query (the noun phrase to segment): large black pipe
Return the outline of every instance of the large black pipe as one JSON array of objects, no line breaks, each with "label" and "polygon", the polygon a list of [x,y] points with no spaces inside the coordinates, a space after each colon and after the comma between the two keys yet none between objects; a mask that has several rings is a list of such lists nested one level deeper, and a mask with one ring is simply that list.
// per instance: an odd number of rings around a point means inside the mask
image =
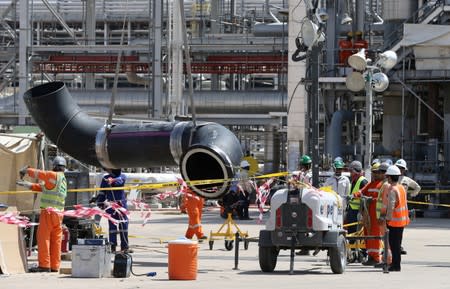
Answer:
[{"label": "large black pipe", "polygon": [[107,126],[101,122],[87,115],[74,101],[63,82],[50,82],[30,89],[24,95],[24,100],[33,119],[50,140],[63,151],[80,161],[90,165],[117,168],[164,166],[179,165],[181,174],[186,181],[214,179],[226,179],[223,183],[215,184],[216,190],[211,190],[211,185],[192,185],[191,188],[200,195],[207,198],[218,198],[228,191],[230,183],[243,155],[239,141],[233,133],[224,127],[216,123],[199,123],[195,128],[192,122],[164,122],[160,121],[140,124],[118,124]]}]

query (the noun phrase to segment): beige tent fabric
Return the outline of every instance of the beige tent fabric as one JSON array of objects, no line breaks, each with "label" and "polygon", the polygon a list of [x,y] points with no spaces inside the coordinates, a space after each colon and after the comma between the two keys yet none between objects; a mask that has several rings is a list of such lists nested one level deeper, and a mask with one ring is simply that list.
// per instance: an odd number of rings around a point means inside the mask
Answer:
[{"label": "beige tent fabric", "polygon": [[23,234],[22,229],[15,225],[12,225],[0,223],[0,269],[3,274],[13,274],[24,273],[27,271],[26,264],[26,256],[24,238]]},{"label": "beige tent fabric", "polygon": [[[36,194],[32,193],[20,194],[2,194],[1,192],[21,190],[25,190],[27,189],[16,185],[16,181],[20,178],[18,171],[24,166],[29,165],[35,168],[38,162],[38,148],[39,144],[35,134],[18,134],[12,135],[4,134],[6,135],[0,134],[0,202],[15,207],[23,214],[30,214],[33,210],[33,205]],[[34,210],[38,210],[38,201],[34,206]]]}]

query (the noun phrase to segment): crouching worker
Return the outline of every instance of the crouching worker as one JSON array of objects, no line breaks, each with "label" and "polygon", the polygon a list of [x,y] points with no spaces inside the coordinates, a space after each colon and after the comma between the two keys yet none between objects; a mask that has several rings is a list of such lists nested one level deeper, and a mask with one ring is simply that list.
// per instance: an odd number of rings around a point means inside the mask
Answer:
[{"label": "crouching worker", "polygon": [[[67,185],[64,173],[66,166],[66,160],[60,156],[56,156],[53,161],[53,171],[48,171],[40,170],[28,167],[24,167],[20,171],[21,180],[16,181],[17,185],[23,186],[34,191],[41,191],[42,195],[40,201],[40,206],[41,210],[37,232],[38,260],[38,267],[29,269],[30,272],[58,272],[61,264],[62,221],[63,217],[54,211],[47,210],[47,208],[53,208],[63,212],[67,193]],[[32,183],[21,179],[27,175],[32,178],[37,178],[42,183]]]}]

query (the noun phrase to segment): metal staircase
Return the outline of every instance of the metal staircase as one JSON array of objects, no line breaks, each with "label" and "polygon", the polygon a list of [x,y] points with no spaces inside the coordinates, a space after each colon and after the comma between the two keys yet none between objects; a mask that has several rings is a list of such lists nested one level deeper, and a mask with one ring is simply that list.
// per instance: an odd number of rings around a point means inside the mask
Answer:
[{"label": "metal staircase", "polygon": [[409,23],[422,24],[441,24],[440,19],[446,14],[450,12],[450,4],[446,4],[447,1],[436,1],[424,5],[417,10],[411,17],[407,19],[395,30],[391,33],[385,37],[384,50],[391,50],[397,53],[399,64],[412,50],[409,48],[405,49],[401,49],[401,42],[403,38],[404,29],[404,25]]}]

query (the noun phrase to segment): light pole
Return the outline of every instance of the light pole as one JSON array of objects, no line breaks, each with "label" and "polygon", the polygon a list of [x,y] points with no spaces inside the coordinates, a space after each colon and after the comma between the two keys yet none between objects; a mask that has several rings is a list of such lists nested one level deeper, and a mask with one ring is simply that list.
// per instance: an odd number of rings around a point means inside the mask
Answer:
[{"label": "light pole", "polygon": [[386,74],[381,71],[384,70],[389,70],[394,67],[397,62],[397,56],[395,52],[391,51],[387,51],[378,55],[377,60],[374,65],[371,65],[371,59],[366,59],[365,54],[365,49],[361,49],[358,53],[351,55],[348,60],[349,65],[355,70],[346,78],[346,85],[349,90],[357,92],[365,88],[366,100],[366,111],[364,136],[364,143],[362,151],[363,155],[363,163],[364,167],[370,169],[373,149],[372,136],[373,114],[373,91],[378,92],[382,92],[386,90],[389,84],[389,80]]}]

